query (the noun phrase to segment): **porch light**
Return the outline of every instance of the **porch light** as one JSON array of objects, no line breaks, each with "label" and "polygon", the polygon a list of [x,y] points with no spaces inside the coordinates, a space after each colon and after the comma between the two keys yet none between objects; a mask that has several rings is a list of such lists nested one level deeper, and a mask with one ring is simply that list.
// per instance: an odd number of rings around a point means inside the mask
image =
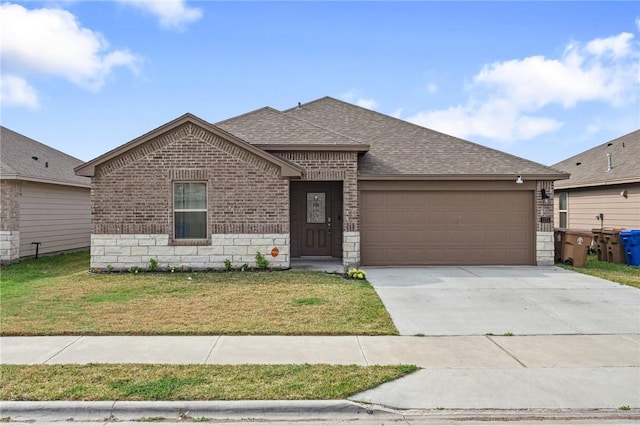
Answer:
[{"label": "porch light", "polygon": [[522,176],[520,175],[518,175],[516,180],[516,184],[522,184],[523,182]]}]

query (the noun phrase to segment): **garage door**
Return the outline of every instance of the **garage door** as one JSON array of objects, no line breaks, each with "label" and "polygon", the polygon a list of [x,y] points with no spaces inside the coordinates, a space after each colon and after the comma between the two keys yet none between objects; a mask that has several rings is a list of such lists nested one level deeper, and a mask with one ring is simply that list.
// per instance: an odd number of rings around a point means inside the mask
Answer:
[{"label": "garage door", "polygon": [[533,193],[528,191],[389,191],[361,191],[361,252],[363,265],[505,265],[534,264]]}]

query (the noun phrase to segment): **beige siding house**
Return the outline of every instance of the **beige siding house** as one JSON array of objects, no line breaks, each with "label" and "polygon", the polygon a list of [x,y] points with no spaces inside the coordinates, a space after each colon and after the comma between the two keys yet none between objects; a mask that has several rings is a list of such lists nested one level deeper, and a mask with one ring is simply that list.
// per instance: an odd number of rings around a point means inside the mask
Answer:
[{"label": "beige siding house", "polygon": [[339,258],[344,265],[445,265],[450,264],[499,265],[547,265],[553,263],[553,203],[549,203],[555,180],[569,178],[567,173],[347,103],[326,97],[282,111],[266,107],[212,125],[188,113],[76,168],[76,174],[92,178],[92,221],[91,268],[98,269],[146,267],[153,258],[163,270],[181,266],[194,269],[223,268],[226,260],[233,265],[256,265],[256,251],[267,257],[273,268],[288,268],[294,258],[316,256]]},{"label": "beige siding house", "polygon": [[595,147],[556,164],[551,167],[571,173],[570,179],[556,181],[554,198],[555,208],[555,221],[558,227],[588,230],[601,227],[614,228],[640,229],[640,129],[626,135]]},{"label": "beige siding house", "polygon": [[37,248],[39,254],[49,254],[86,248],[90,247],[90,179],[74,175],[73,168],[79,165],[82,161],[54,149],[4,127],[0,127],[0,158],[1,162],[0,177],[1,196],[0,213],[0,263],[7,264],[22,258],[35,256]]}]

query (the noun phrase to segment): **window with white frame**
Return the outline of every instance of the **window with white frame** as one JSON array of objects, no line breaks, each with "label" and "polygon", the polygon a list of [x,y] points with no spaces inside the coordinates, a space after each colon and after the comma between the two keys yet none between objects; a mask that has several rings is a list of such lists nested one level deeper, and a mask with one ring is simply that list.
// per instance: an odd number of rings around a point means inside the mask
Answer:
[{"label": "window with white frame", "polygon": [[568,216],[568,192],[560,192],[559,195],[559,205],[558,209],[559,215],[559,228],[567,228]]},{"label": "window with white frame", "polygon": [[173,191],[174,225],[174,239],[207,239],[207,204],[206,183],[202,182],[174,182]]}]

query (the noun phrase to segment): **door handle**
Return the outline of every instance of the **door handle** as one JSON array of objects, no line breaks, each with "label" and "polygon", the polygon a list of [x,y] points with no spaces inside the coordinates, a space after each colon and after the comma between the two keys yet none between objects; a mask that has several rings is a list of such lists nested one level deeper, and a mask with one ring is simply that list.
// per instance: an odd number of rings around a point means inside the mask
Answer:
[{"label": "door handle", "polygon": [[330,234],[331,230],[331,217],[328,217],[327,220],[327,225],[328,231]]}]

